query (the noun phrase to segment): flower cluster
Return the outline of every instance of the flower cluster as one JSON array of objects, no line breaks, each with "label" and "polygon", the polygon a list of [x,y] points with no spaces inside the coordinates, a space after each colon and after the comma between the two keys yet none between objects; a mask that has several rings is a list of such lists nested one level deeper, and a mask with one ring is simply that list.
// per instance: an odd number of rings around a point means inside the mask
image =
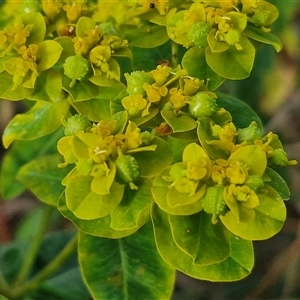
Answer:
[{"label": "flower cluster", "polygon": [[[126,112],[121,112],[114,115],[109,120],[96,123],[91,123],[85,115],[75,115],[63,122],[65,129],[65,136],[60,139],[57,145],[58,151],[64,158],[64,162],[59,164],[60,169],[72,164],[73,168],[62,182],[66,189],[66,202],[69,209],[75,216],[76,220],[92,220],[106,217],[115,211],[123,198],[122,205],[129,205],[131,200],[127,196],[131,194],[144,195],[144,178],[150,178],[155,176],[164,168],[170,164],[172,157],[167,143],[149,132],[143,131],[132,122],[128,120]],[[142,216],[143,221],[136,229],[144,224],[149,219],[149,197],[145,197],[144,204],[139,204],[139,209],[147,213]],[[128,219],[124,216],[124,223]],[[136,218],[140,218],[139,213]],[[164,154],[160,155],[163,150]]]}]

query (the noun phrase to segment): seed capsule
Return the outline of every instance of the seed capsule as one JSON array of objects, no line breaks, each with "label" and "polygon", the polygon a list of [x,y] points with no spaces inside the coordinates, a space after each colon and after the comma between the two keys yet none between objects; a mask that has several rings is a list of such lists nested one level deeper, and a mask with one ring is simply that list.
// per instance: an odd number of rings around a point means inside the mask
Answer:
[{"label": "seed capsule", "polygon": [[88,60],[84,58],[80,55],[74,55],[76,56],[71,56],[66,59],[64,65],[63,64],[64,70],[64,74],[72,80],[69,87],[73,87],[76,81],[77,80],[81,81],[88,73],[90,69],[90,64]]},{"label": "seed capsule", "polygon": [[120,155],[115,162],[117,170],[117,173],[121,180],[125,182],[125,183],[129,183],[131,188],[133,189],[137,189],[137,188],[133,183],[133,181],[137,179],[140,176],[138,163],[134,157],[129,155]]}]

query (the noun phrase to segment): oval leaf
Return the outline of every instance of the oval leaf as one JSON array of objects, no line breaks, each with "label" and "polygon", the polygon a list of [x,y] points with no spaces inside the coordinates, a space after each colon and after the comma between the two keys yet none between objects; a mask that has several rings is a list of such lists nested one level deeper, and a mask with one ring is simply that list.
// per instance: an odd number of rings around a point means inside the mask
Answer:
[{"label": "oval leaf", "polygon": [[277,192],[270,187],[266,186],[265,185],[263,194],[258,194],[260,204],[255,209],[255,217],[249,222],[239,222],[235,216],[230,211],[223,216],[219,217],[227,229],[238,236],[248,240],[262,240],[267,239],[273,236],[280,231],[286,218],[286,208],[282,200]]},{"label": "oval leaf", "polygon": [[224,261],[230,254],[230,245],[228,231],[221,222],[214,224],[211,221],[211,216],[203,211],[200,212],[189,216],[169,216],[169,220],[173,238],[178,247],[193,258],[193,262],[198,265],[208,265],[218,263]]},{"label": "oval leaf", "polygon": [[212,70],[222,77],[233,80],[238,80],[246,78],[249,76],[253,66],[255,55],[255,48],[246,37],[241,36],[241,39],[239,43],[243,49],[238,51],[235,46],[230,46],[228,50],[222,52],[216,53],[212,52],[208,46],[205,52],[208,65],[210,66]]},{"label": "oval leaf", "polygon": [[112,300],[117,299],[131,300],[144,298],[145,299],[170,299],[173,288],[175,276],[174,269],[165,263],[157,252],[153,236],[153,232],[150,223],[140,229],[137,233],[125,238],[117,240],[106,239],[92,236],[80,232],[79,237],[78,257],[84,279],[94,299],[108,299]]},{"label": "oval leaf", "polygon": [[152,207],[151,213],[154,230],[156,245],[159,252],[165,261],[178,270],[192,277],[199,279],[213,281],[232,281],[239,280],[249,275],[254,263],[254,257],[252,243],[230,234],[230,245],[231,251],[229,257],[221,263],[212,264],[203,266],[195,264],[192,257],[183,251],[177,246],[172,237],[172,233],[169,221],[168,215],[162,211],[154,204]]},{"label": "oval leaf", "polygon": [[119,204],[122,199],[124,190],[124,186],[119,184],[115,182],[112,185],[110,193],[105,195],[100,195],[91,191],[92,176],[84,176],[76,172],[72,177],[68,178],[68,181],[66,189],[66,201],[67,205],[74,215],[81,219],[89,220],[98,218],[103,217],[109,214]]},{"label": "oval leaf", "polygon": [[19,114],[14,117],[9,123],[6,128],[3,135],[3,143],[6,148],[15,140],[32,140],[48,134],[53,132],[61,126],[61,118],[66,116],[69,110],[70,105],[66,99],[62,98],[53,103],[49,103],[42,101],[37,102],[29,111],[23,114]]},{"label": "oval leaf", "polygon": [[63,192],[64,188],[61,183],[62,179],[67,175],[71,168],[67,168],[61,169],[56,166],[62,162],[61,155],[57,154],[51,154],[53,155],[44,156],[31,161],[23,166],[19,171],[17,175],[17,179],[19,180],[39,199],[47,204],[51,205],[56,206],[61,193]]}]

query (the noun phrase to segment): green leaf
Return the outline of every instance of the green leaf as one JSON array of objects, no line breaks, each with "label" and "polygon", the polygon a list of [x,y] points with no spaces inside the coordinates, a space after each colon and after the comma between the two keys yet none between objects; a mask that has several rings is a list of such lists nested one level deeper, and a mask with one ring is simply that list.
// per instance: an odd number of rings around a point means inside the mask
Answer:
[{"label": "green leaf", "polygon": [[131,46],[134,46],[142,48],[154,48],[159,46],[165,43],[169,40],[165,27],[157,25],[144,25],[144,26],[126,31],[125,37],[128,41]]},{"label": "green leaf", "polygon": [[124,190],[124,186],[119,184],[115,182],[113,183],[109,194],[104,195],[100,195],[91,191],[92,176],[86,176],[76,173],[68,179],[66,190],[66,202],[68,207],[74,214],[77,218],[88,220],[95,219],[103,217],[107,215],[115,209],[122,199]]},{"label": "green leaf", "polygon": [[207,86],[210,91],[214,90],[220,86],[225,80],[225,79],[221,77],[213,71],[208,65],[206,61],[204,48],[192,47],[185,53],[182,59],[182,67],[188,72],[189,76],[195,77],[205,81]]},{"label": "green leaf", "polygon": [[260,28],[249,24],[245,29],[243,32],[244,35],[250,38],[260,42],[266,44],[272,45],[277,52],[280,52],[282,48],[282,46],[281,42],[276,36],[269,32],[265,32],[260,29]]},{"label": "green leaf", "polygon": [[171,60],[170,50],[171,48],[171,43],[169,40],[168,42],[158,47],[152,48],[144,49],[137,47],[133,47],[131,48],[132,52],[132,58],[131,63],[133,71],[134,70],[143,70],[146,72],[156,69],[156,68],[160,61],[165,60]]},{"label": "green leaf", "polygon": [[[202,208],[201,201],[200,201],[205,191],[206,190],[200,189],[193,195],[186,194],[178,192],[174,187],[170,188],[170,182],[163,179],[170,177],[169,173],[172,167],[168,167],[162,171],[160,175],[156,177],[153,183],[152,190],[152,194],[155,201],[161,209],[170,214],[175,215],[190,215],[199,212]],[[171,206],[171,202],[173,205]]]},{"label": "green leaf", "polygon": [[80,102],[73,102],[72,104],[76,109],[80,113],[87,116],[91,121],[99,122],[101,120],[106,120],[110,118],[112,114],[110,109],[111,101],[122,91],[126,88],[120,81],[116,85],[109,87],[101,87],[99,95],[92,99],[88,101]]},{"label": "green leaf", "polygon": [[63,76],[63,89],[67,91],[71,96],[72,97],[74,102],[84,101],[87,100],[92,99],[98,96],[99,92],[99,87],[95,85],[87,79],[85,79],[81,81],[76,81],[76,82],[73,87],[69,87],[72,80],[67,77],[68,76]]},{"label": "green leaf", "polygon": [[112,59],[110,59],[109,63],[108,61],[109,68],[109,72],[111,72],[112,73],[114,78],[112,78],[107,74],[109,73],[95,74],[96,75],[90,77],[89,80],[90,81],[94,84],[98,86],[103,86],[105,87],[117,85],[120,79],[120,69],[119,65],[116,60]]},{"label": "green leaf", "polygon": [[267,167],[265,171],[265,172],[271,180],[266,183],[273,188],[280,196],[283,200],[289,200],[290,196],[290,193],[289,188],[285,180],[274,170],[268,167]]},{"label": "green leaf", "polygon": [[243,49],[238,51],[235,46],[230,46],[228,50],[219,53],[215,53],[210,50],[210,47],[206,47],[205,51],[207,63],[213,71],[217,73],[218,75],[227,79],[236,80],[244,79],[249,76],[253,66],[255,55],[255,48],[247,38],[242,35],[239,43]]},{"label": "green leaf", "polygon": [[260,204],[254,209],[255,213],[255,217],[249,222],[239,222],[232,212],[230,211],[223,216],[219,216],[221,220],[228,230],[240,237],[249,240],[264,240],[269,238],[273,236],[281,230],[283,225],[286,218],[286,208],[279,194],[274,190],[266,185],[263,189],[262,193],[257,193],[259,200]]},{"label": "green leaf", "polygon": [[176,138],[176,136],[168,136],[168,137],[167,141],[172,150],[173,155],[173,159],[172,163],[182,162],[182,155],[184,148],[192,142],[194,142],[197,140],[197,136],[195,136],[195,138],[191,140],[187,139],[184,139]]},{"label": "green leaf", "polygon": [[74,44],[72,40],[72,38],[63,36],[61,36],[54,39],[54,41],[58,43],[62,48],[63,49],[58,61],[57,63],[62,69],[63,64],[64,64],[66,59],[70,56],[74,56],[75,54]]},{"label": "green leaf", "polygon": [[143,180],[138,182],[137,181],[138,190],[133,190],[126,186],[124,193],[123,198],[119,205],[110,213],[111,220],[110,227],[115,230],[121,230],[138,229],[141,225],[139,224],[145,224],[149,220],[150,214],[150,206],[153,201],[151,192],[151,188],[152,182],[147,180]]},{"label": "green leaf", "polygon": [[162,110],[161,113],[162,116],[172,129],[174,133],[183,132],[189,131],[197,127],[197,124],[195,120],[188,115],[184,114],[180,114],[176,116],[172,110]]},{"label": "green leaf", "polygon": [[156,145],[155,151],[146,151],[135,153],[134,152],[134,156],[139,166],[140,175],[143,177],[149,178],[157,176],[161,171],[163,169],[170,165],[172,161],[173,155],[171,150],[167,142],[159,137],[155,137],[153,141],[148,145]]},{"label": "green leaf", "polygon": [[222,282],[239,280],[249,275],[254,263],[254,259],[252,243],[231,234],[229,235],[230,239],[230,254],[228,258],[222,262],[203,266],[194,263],[192,257],[180,249],[174,241],[172,237],[172,233],[169,221],[168,214],[160,210],[155,203],[152,207],[151,213],[156,244],[158,251],[165,261],[178,270],[192,277],[203,280],[216,281],[220,281]]},{"label": "green leaf", "polygon": [[83,38],[87,36],[85,32],[86,30],[90,30],[95,29],[96,24],[95,23],[91,18],[86,17],[82,17],[77,21],[76,32],[76,36]]},{"label": "green leaf", "polygon": [[64,188],[61,183],[62,179],[70,172],[70,167],[62,169],[58,168],[57,165],[62,162],[62,157],[58,154],[53,154],[46,156],[40,157],[29,162],[23,166],[19,171],[17,175],[17,179],[24,184],[24,186],[30,190],[37,198],[47,204],[51,205],[56,206],[61,193],[63,192]]},{"label": "green leaf", "polygon": [[84,279],[94,299],[108,299],[112,300],[117,299],[131,300],[139,299],[170,299],[173,288],[175,276],[174,269],[167,265],[160,257],[156,249],[152,230],[149,224],[141,228],[137,233],[122,239],[114,240],[95,237],[82,233],[79,236],[79,245],[78,249],[79,261]]},{"label": "green leaf", "polygon": [[[175,14],[172,12],[170,17],[168,17],[167,25],[166,29],[167,29],[168,36],[177,44],[183,45],[187,46],[191,44],[187,36],[188,30],[189,30],[191,25],[190,26],[186,25],[182,25],[188,22],[185,21],[185,15],[187,14],[188,10],[183,10],[181,11],[180,11]],[[178,29],[178,23],[180,27]]]},{"label": "green leaf", "polygon": [[230,112],[231,116],[232,116],[232,120],[236,127],[237,128],[243,128],[247,127],[252,123],[250,122],[255,121],[260,129],[263,129],[262,123],[260,119],[256,113],[244,102],[234,97],[218,92],[217,93],[217,103],[219,107],[223,107]]},{"label": "green leaf", "polygon": [[66,205],[65,194],[63,193],[60,198],[58,204],[58,208],[61,213],[64,217],[68,219],[77,227],[83,232],[96,236],[115,239],[121,238],[132,234],[140,227],[145,223],[139,223],[137,227],[129,230],[115,230],[110,227],[111,220],[110,215],[104,217],[91,220],[85,220],[77,218]]},{"label": "green leaf", "polygon": [[6,128],[3,135],[3,143],[6,148],[15,140],[30,140],[35,139],[39,137],[44,136],[55,131],[61,124],[61,118],[67,115],[70,106],[67,100],[63,98],[58,98],[54,103],[50,103],[42,101],[38,102],[27,112],[23,114],[19,114],[14,117],[9,123]]},{"label": "green leaf", "polygon": [[49,40],[45,41],[44,41],[38,45],[37,58],[36,56],[37,62],[37,70],[39,73],[52,67],[58,60],[60,56],[63,49],[60,44],[55,41]]},{"label": "green leaf", "polygon": [[221,159],[219,158],[227,159],[230,154],[230,152],[226,145],[219,140],[216,140],[212,135],[212,131],[211,127],[212,123],[212,119],[206,117],[202,117],[204,118],[199,119],[199,123],[197,129],[197,134],[202,147],[203,147],[209,156],[213,159]]},{"label": "green leaf", "polygon": [[22,15],[22,19],[25,26],[28,25],[33,25],[31,32],[30,30],[30,35],[27,37],[26,42],[27,45],[34,44],[38,44],[44,41],[44,39],[46,32],[46,26],[45,19],[42,14],[34,12],[30,12],[32,13],[27,13]]},{"label": "green leaf", "polygon": [[61,74],[57,71],[54,69],[50,69],[43,72],[36,78],[34,91],[31,95],[26,98],[30,100],[34,100],[38,101],[38,100],[54,102],[59,96],[61,92],[62,88],[62,81]]},{"label": "green leaf", "polygon": [[24,185],[16,179],[17,174],[20,168],[31,160],[39,157],[46,154],[57,153],[56,145],[58,140],[62,135],[62,131],[60,130],[51,134],[31,141],[15,141],[6,153],[2,161],[1,167],[0,178],[0,188],[1,194],[3,199],[7,200],[15,197],[22,193],[25,189]]},{"label": "green leaf", "polygon": [[211,221],[211,216],[203,211],[189,216],[168,216],[173,238],[176,244],[181,250],[190,255],[193,259],[193,263],[200,265],[208,265],[218,263],[224,261],[230,254],[230,243],[227,229],[224,226],[221,222],[214,224]]},{"label": "green leaf", "polygon": [[0,92],[0,98],[3,99],[7,100],[16,101],[22,100],[29,97],[32,93],[34,89],[29,89],[24,87],[21,85],[14,89],[13,76],[7,73],[7,72],[4,72],[0,73],[0,83],[1,87]]}]

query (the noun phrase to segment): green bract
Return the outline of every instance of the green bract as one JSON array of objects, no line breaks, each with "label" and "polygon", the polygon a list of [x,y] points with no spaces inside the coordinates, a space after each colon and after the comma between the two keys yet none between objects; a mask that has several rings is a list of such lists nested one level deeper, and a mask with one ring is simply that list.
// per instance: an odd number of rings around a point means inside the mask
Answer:
[{"label": "green bract", "polygon": [[[257,49],[264,44],[270,45],[280,52],[281,43],[271,32],[271,26],[278,16],[277,7],[265,1],[247,0],[223,1],[175,1],[171,0],[141,1],[29,1],[6,2],[7,8],[20,14],[16,19],[10,15],[0,24],[6,24],[0,31],[0,98],[14,101],[25,100],[28,110],[13,117],[4,130],[3,143],[6,148],[12,145],[1,167],[1,191],[4,198],[15,197],[27,188],[44,203],[53,206],[79,230],[79,260],[84,279],[94,299],[125,299],[136,296],[149,299],[170,299],[176,269],[196,278],[214,281],[232,281],[242,279],[251,272],[254,261],[252,241],[267,239],[280,231],[286,218],[286,210],[283,200],[289,199],[289,188],[272,166],[296,165],[296,160],[289,160],[281,142],[275,133],[264,134],[262,124],[258,116],[243,101],[215,91],[226,79],[239,80],[248,77],[252,69]],[[17,299],[27,295],[7,297]]]}]

